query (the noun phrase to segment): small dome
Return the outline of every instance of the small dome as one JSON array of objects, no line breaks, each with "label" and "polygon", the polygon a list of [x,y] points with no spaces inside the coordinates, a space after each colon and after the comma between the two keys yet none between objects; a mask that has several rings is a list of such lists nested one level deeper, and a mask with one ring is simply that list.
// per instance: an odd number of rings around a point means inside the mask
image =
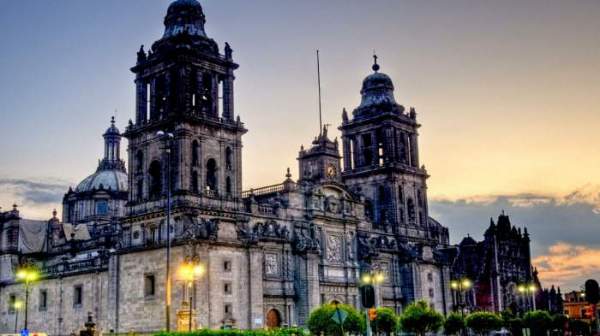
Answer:
[{"label": "small dome", "polygon": [[204,30],[205,16],[201,4],[196,0],[176,0],[168,7],[167,14],[164,20],[165,28],[164,37],[172,37],[185,32],[190,35],[207,37]]},{"label": "small dome", "polygon": [[469,246],[476,245],[477,243],[472,237],[468,236],[461,241],[459,245],[462,246]]},{"label": "small dome", "polygon": [[379,72],[380,67],[376,62],[377,58],[374,55],[375,62],[372,68],[374,72],[368,76],[363,80],[361,92],[362,98],[359,108],[366,108],[374,106],[389,105],[387,106],[397,105],[393,94],[394,88],[393,82],[389,76],[383,73]]},{"label": "small dome", "polygon": [[115,125],[115,119],[114,115],[111,119],[111,124],[107,130],[106,131],[104,135],[115,135],[120,136],[120,132],[118,128]]},{"label": "small dome", "polygon": [[77,187],[75,191],[78,192],[84,192],[101,189],[124,192],[128,190],[128,175],[123,171],[115,169],[116,170],[100,170],[84,179]]}]

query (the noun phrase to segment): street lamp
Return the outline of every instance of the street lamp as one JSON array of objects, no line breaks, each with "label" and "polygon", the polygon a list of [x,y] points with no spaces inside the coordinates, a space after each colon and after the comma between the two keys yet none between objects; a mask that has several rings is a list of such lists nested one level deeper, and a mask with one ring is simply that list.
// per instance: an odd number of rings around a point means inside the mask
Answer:
[{"label": "street lamp", "polygon": [[[466,304],[466,292],[470,290],[473,284],[471,280],[465,277],[466,278],[451,280],[450,285],[451,289],[455,292],[455,295],[457,299],[457,305],[461,310],[461,314],[464,318],[464,308]],[[464,298],[464,303],[463,301]]]},{"label": "street lamp", "polygon": [[191,258],[183,263],[179,268],[178,272],[181,279],[186,281],[189,294],[189,323],[188,327],[190,332],[192,331],[192,318],[193,296],[193,287],[195,279],[200,277],[205,274],[206,271],[204,265],[200,263],[197,258]]},{"label": "street lamp", "polygon": [[165,141],[165,151],[167,155],[167,195],[166,232],[167,245],[166,258],[166,290],[165,311],[166,317],[165,321],[166,325],[166,332],[170,331],[171,284],[170,264],[171,244],[171,237],[170,233],[171,229],[170,225],[171,209],[171,147],[174,134],[162,131],[158,131],[156,135]]},{"label": "street lamp", "polygon": [[532,302],[533,311],[534,310],[536,310],[536,306],[535,297],[534,295],[537,290],[537,286],[533,283],[527,283],[519,285],[517,287],[518,292],[526,298],[530,298]]},{"label": "street lamp", "polygon": [[16,278],[21,281],[25,283],[25,302],[24,329],[28,329],[28,305],[30,286],[32,282],[36,281],[39,277],[39,271],[32,267],[24,267],[17,271]]},{"label": "street lamp", "polygon": [[23,306],[23,302],[19,300],[15,300],[13,304],[13,308],[15,311],[15,319],[14,332],[17,333],[18,331],[18,317],[19,311]]},{"label": "street lamp", "polygon": [[[365,273],[361,276],[361,282],[363,286],[371,286],[376,288],[385,281],[385,276],[383,272],[378,271]],[[371,336],[371,329],[369,321],[370,321],[369,314],[369,309],[366,309],[365,312],[367,324],[367,336]],[[373,300],[375,301],[375,308],[377,305],[377,300]]]}]

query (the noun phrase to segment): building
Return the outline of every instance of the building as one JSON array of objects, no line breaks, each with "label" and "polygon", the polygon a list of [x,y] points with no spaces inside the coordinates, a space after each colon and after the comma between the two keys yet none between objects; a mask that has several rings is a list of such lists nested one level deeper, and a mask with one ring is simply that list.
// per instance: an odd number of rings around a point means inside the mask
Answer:
[{"label": "building", "polygon": [[[541,286],[531,264],[530,245],[530,238],[526,228],[522,230],[511,224],[509,216],[503,213],[498,218],[496,223],[490,218],[490,224],[484,235],[484,240],[480,242],[475,241],[472,237],[465,237],[456,248],[452,271],[454,279],[469,279],[472,284],[471,288],[465,289],[467,293],[454,295],[456,304],[463,304],[471,310],[483,310],[499,312],[510,308],[513,312],[523,312],[534,308],[534,297]],[[532,293],[528,290],[532,285],[536,292]],[[523,291],[525,287],[527,291]]]},{"label": "building", "polygon": [[572,291],[564,294],[564,314],[573,319],[579,319],[586,320],[590,322],[595,319],[595,315],[593,313],[593,305],[589,304],[586,300],[584,291]]},{"label": "building", "polygon": [[[102,332],[150,332],[164,329],[167,319],[171,329],[186,329],[191,318],[193,326],[215,328],[230,325],[240,328],[258,328],[305,324],[309,312],[322,303],[343,302],[359,307],[360,275],[375,271],[385,273],[385,281],[377,287],[377,303],[399,311],[415,299],[423,299],[440,312],[447,313],[451,307],[449,284],[448,230],[428,215],[427,182],[428,174],[419,159],[417,112],[395,102],[393,81],[381,72],[376,58],[372,72],[362,83],[360,106],[350,116],[345,109],[342,114],[340,142],[329,137],[327,127],[321,130],[309,148],[301,148],[298,157],[300,177],[293,181],[289,169],[282,183],[242,192],[242,136],[248,131],[234,109],[234,73],[237,68],[230,45],[225,43],[222,54],[217,43],[206,35],[204,10],[196,0],[177,0],[168,7],[164,35],[147,50],[140,48],[134,68],[137,111],[122,135],[128,139],[128,168],[119,156],[121,135],[113,121],[104,136],[106,151],[97,171],[64,196],[62,223],[55,216],[48,222],[40,222],[37,237],[46,244],[16,249],[25,221],[15,212],[3,214],[0,233],[9,243],[1,246],[0,327],[7,332],[14,330],[15,316],[11,303],[23,294],[23,285],[13,277],[18,266],[35,264],[44,274],[30,295],[29,328],[60,336],[78,331],[91,314]],[[189,283],[176,272],[180,265],[193,260],[207,267],[204,275]],[[170,314],[166,315],[167,248],[170,244],[171,303]]]}]

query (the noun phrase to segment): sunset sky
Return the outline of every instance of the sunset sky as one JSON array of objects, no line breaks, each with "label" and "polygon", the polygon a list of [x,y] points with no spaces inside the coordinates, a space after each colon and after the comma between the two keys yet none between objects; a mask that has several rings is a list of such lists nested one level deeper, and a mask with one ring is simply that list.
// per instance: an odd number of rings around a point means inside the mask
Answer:
[{"label": "sunset sky", "polygon": [[[397,102],[416,108],[422,127],[419,141],[422,161],[431,175],[428,185],[432,216],[450,228],[453,243],[468,233],[480,240],[489,220],[505,209],[514,224],[529,227],[534,254],[544,285],[557,284],[565,289],[576,289],[589,277],[600,278],[600,45],[600,1],[518,0],[456,0],[452,1],[348,0],[201,0],[207,17],[206,32],[221,45],[229,41],[240,68],[236,74],[236,110],[250,131],[244,138],[244,187],[253,187],[282,182],[287,166],[297,175],[296,157],[301,144],[307,145],[318,132],[315,49],[321,49],[324,121],[338,127],[342,108],[353,109],[359,104],[361,80],[369,73],[374,49],[378,55],[381,71],[393,77]],[[93,172],[102,153],[102,135],[114,113],[121,130],[134,113],[133,75],[129,70],[141,43],[148,46],[162,35],[162,22],[169,0],[40,1],[0,1],[1,50],[0,55],[0,206],[7,210],[16,201],[27,218],[49,218],[52,208],[58,208],[65,190]]]}]

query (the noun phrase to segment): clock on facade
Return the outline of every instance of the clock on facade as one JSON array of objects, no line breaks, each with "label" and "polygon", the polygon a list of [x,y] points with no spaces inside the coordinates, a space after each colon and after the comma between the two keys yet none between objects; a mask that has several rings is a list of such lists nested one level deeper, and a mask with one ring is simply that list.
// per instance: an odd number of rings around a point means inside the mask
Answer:
[{"label": "clock on facade", "polygon": [[329,165],[327,168],[326,172],[328,177],[331,178],[335,177],[336,175],[336,169],[334,165]]}]

